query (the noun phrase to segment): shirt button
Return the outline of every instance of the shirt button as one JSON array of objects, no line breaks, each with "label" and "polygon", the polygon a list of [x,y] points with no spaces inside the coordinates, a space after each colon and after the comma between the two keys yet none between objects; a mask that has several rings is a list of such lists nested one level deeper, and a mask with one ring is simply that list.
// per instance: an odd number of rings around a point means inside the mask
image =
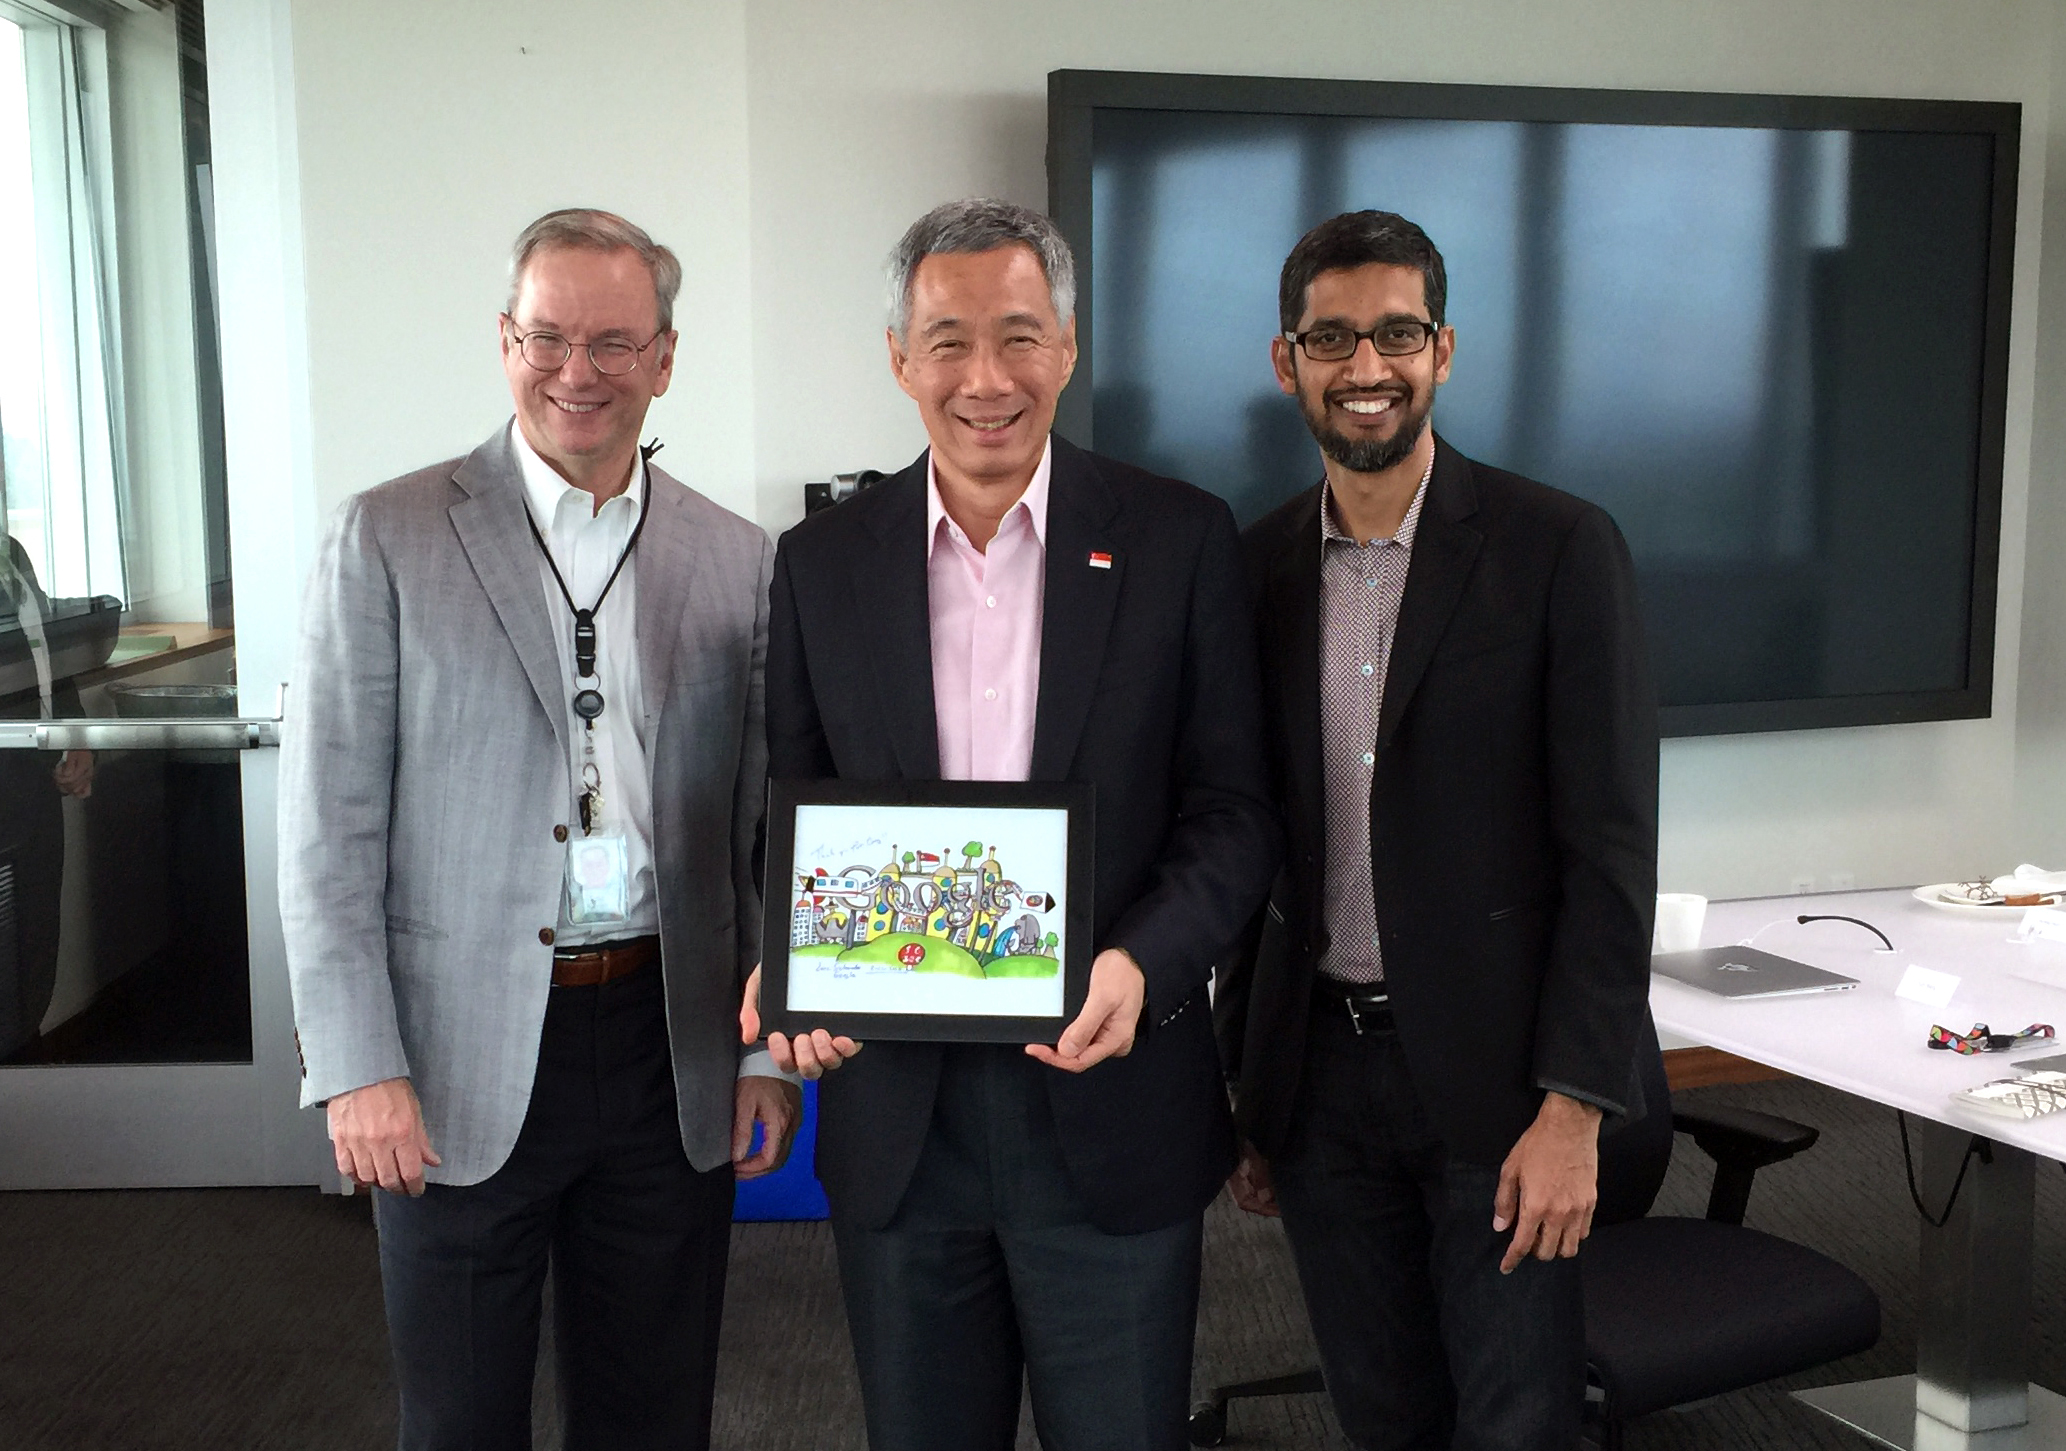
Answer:
[{"label": "shirt button", "polygon": [[1373,663],[1365,662],[1360,667],[1360,673],[1365,676],[1369,676],[1373,674]]},{"label": "shirt button", "polygon": [[1378,581],[1374,578],[1366,578],[1365,583],[1367,589],[1376,589],[1378,586]]},{"label": "shirt button", "polygon": [[1361,756],[1361,760],[1364,765],[1369,766],[1374,765],[1374,753],[1370,752],[1364,752]]},{"label": "shirt button", "polygon": [[567,826],[560,824],[553,827],[553,834],[555,841],[563,843],[568,840],[569,834]]},{"label": "shirt button", "polygon": [[984,699],[994,701],[997,697],[998,692],[993,688],[984,690]]},{"label": "shirt button", "polygon": [[995,608],[997,604],[997,600],[995,596],[989,596],[986,601],[986,605],[991,608]]},{"label": "shirt button", "polygon": [[539,929],[538,936],[539,940],[542,944],[550,946],[554,943],[556,935],[554,929],[548,927]]}]

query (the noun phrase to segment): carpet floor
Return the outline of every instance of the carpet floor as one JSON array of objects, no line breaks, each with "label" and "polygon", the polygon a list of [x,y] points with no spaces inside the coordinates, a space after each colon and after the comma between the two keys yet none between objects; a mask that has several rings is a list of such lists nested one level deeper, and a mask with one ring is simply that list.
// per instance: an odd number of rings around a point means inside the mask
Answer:
[{"label": "carpet floor", "polygon": [[[369,1451],[394,1444],[395,1409],[367,1202],[290,1189],[0,1194],[0,1447],[21,1451],[225,1451],[241,1448]],[[1761,1108],[1821,1127],[1822,1142],[1802,1158],[1760,1172],[1747,1223],[1820,1249],[1859,1272],[1882,1296],[1885,1332],[1876,1349],[1801,1377],[1634,1422],[1628,1451],[1717,1451],[1748,1447],[1859,1449],[1864,1441],[1788,1398],[1794,1387],[1894,1374],[1913,1368],[1917,1239],[1892,1112],[1814,1085],[1785,1081],[1692,1091],[1692,1098]],[[821,1223],[738,1226],[720,1360],[715,1444],[729,1451],[862,1451],[864,1438],[829,1234]],[[1314,1360],[1281,1228],[1243,1215],[1222,1198],[1209,1213],[1195,1376],[1200,1386],[1296,1370]],[[2032,1354],[2036,1380],[2066,1386],[2066,1324],[2060,1288],[2066,1267],[2066,1175],[2039,1173]],[[1230,1409],[1228,1445],[1280,1451],[1347,1451],[1320,1394],[1238,1403]],[[1699,1215],[1705,1206],[1708,1161],[1682,1137],[1656,1212]],[[559,1446],[545,1375],[533,1414],[540,1449]],[[1020,1448],[1038,1447],[1029,1416],[1022,1418]]]}]

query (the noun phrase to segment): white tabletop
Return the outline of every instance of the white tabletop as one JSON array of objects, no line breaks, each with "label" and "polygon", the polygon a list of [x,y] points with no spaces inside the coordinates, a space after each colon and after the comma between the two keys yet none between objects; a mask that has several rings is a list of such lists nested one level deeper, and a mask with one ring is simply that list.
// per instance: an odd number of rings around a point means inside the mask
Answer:
[{"label": "white tabletop", "polygon": [[[2066,1111],[2031,1120],[2007,1119],[1957,1106],[1949,1096],[1958,1090],[2012,1075],[2014,1061],[2066,1051],[2066,941],[2012,942],[2023,913],[2006,907],[1989,917],[1935,908],[1916,901],[1908,889],[1716,901],[1706,910],[1702,946],[1740,944],[1755,936],[1755,947],[1859,979],[1859,987],[1845,992],[1736,1001],[1653,976],[1650,1002],[1659,1028],[1802,1077],[2049,1157],[2066,1161]],[[1969,1056],[1926,1047],[1934,1023],[1963,1034],[1977,1021],[2011,1034],[2037,1022],[2052,1023],[2063,1036],[2051,1046]],[[1961,978],[1948,1006],[1938,1009],[1894,995],[1911,963]],[[1895,943],[1891,955],[1864,929],[1842,922],[1796,923],[1798,914],[1841,913],[1871,922]]]}]

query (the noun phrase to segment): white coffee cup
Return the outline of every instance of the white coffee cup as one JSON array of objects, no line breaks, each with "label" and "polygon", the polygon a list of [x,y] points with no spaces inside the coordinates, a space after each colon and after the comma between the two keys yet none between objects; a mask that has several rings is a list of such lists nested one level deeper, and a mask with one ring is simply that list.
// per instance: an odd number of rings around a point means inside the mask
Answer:
[{"label": "white coffee cup", "polygon": [[1699,947],[1707,900],[1703,895],[1686,893],[1660,893],[1657,897],[1652,949],[1653,955],[1694,950]]}]

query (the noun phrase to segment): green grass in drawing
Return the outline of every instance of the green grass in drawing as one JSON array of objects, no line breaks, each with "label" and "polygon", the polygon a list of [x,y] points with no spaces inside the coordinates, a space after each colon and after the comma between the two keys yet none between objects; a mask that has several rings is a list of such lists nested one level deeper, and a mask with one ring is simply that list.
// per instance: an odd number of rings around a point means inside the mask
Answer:
[{"label": "green grass in drawing", "polygon": [[1060,964],[1055,958],[1033,955],[997,958],[984,967],[984,975],[990,979],[1013,978],[1052,978],[1060,971]]},{"label": "green grass in drawing", "polygon": [[989,954],[972,954],[953,943],[922,934],[893,932],[847,949],[834,942],[791,947],[791,957],[888,966],[916,972],[931,972],[986,979],[1028,979],[1053,978],[1061,969],[1057,959],[1036,954],[1000,957]]},{"label": "green grass in drawing", "polygon": [[944,973],[981,979],[986,975],[985,970],[970,953],[949,941],[920,934],[889,933],[838,953],[838,961],[871,963],[904,968],[916,972]]}]

